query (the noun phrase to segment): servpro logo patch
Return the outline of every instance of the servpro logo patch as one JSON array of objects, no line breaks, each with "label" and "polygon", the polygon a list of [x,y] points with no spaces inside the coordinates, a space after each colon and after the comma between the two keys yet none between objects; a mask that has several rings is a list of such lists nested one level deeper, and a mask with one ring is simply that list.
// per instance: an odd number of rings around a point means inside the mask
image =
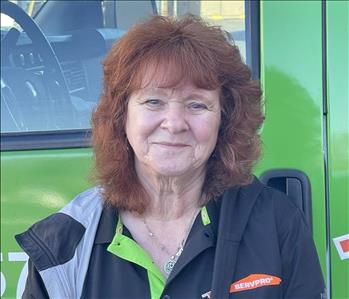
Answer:
[{"label": "servpro logo patch", "polygon": [[281,283],[281,279],[278,277],[266,274],[252,274],[238,281],[231,284],[230,289],[230,293],[244,291],[253,289],[266,286],[278,285]]}]

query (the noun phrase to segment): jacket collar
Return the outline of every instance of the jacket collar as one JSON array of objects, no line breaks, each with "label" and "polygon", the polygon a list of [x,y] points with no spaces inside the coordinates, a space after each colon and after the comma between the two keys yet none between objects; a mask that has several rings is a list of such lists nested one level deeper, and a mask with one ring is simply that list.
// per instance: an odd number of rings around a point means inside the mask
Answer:
[{"label": "jacket collar", "polygon": [[118,216],[117,210],[114,208],[110,206],[104,206],[102,212],[101,216],[96,233],[95,237],[94,244],[103,244],[107,243],[107,244],[111,243],[113,239],[115,234]]}]

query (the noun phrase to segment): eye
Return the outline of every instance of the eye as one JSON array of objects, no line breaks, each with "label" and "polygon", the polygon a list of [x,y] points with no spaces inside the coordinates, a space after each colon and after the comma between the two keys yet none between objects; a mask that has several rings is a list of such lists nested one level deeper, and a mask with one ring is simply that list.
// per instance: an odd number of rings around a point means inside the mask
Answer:
[{"label": "eye", "polygon": [[164,106],[165,102],[159,99],[155,99],[155,98],[153,99],[146,99],[144,102],[144,103],[148,108],[153,109],[158,109]]},{"label": "eye", "polygon": [[196,112],[200,112],[201,111],[206,110],[208,109],[207,105],[201,102],[190,102],[187,106],[189,110]]}]

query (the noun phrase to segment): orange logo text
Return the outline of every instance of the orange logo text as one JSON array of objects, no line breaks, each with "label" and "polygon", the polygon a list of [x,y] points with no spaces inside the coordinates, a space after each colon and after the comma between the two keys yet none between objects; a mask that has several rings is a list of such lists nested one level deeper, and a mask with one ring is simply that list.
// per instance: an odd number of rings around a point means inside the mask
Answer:
[{"label": "orange logo text", "polygon": [[278,277],[270,275],[264,274],[252,274],[230,285],[230,293],[244,291],[266,286],[278,285],[281,283],[281,279]]}]

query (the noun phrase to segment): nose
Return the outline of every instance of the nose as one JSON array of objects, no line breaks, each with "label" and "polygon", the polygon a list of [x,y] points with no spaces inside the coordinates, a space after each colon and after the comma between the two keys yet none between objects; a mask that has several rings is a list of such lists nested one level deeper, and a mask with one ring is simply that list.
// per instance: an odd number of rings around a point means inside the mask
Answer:
[{"label": "nose", "polygon": [[188,130],[189,126],[186,119],[185,111],[182,106],[183,105],[170,105],[166,110],[163,121],[162,122],[160,128],[168,130],[171,134],[175,134],[183,132]]}]

